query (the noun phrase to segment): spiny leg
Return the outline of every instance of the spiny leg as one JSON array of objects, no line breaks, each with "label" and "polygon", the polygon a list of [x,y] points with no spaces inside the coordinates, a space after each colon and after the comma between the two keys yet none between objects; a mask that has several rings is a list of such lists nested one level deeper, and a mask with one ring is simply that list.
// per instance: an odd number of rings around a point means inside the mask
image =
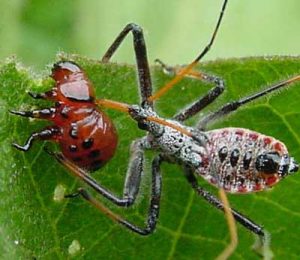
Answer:
[{"label": "spiny leg", "polygon": [[212,113],[200,120],[196,127],[199,129],[205,129],[208,123],[210,123],[224,116],[225,115],[229,114],[236,110],[240,107],[246,104],[270,93],[274,91],[287,86],[294,82],[299,81],[300,81],[300,75],[291,78],[287,80],[282,81],[263,90],[259,92],[249,96],[243,98],[239,100],[228,103],[216,111]]},{"label": "spiny leg", "polygon": [[124,226],[130,230],[137,233],[141,235],[148,235],[152,233],[155,229],[157,221],[159,214],[160,205],[161,185],[161,175],[160,170],[161,158],[156,156],[152,163],[152,189],[150,203],[147,220],[146,227],[142,228],[126,220],[120,216],[114,213],[98,200],[93,197],[85,190],[81,188],[78,191],[81,196],[87,201],[99,210],[105,214],[113,220]]},{"label": "spiny leg", "polygon": [[211,38],[209,42],[205,48],[203,50],[194,60],[194,61],[182,69],[175,77],[159,90],[147,99],[150,101],[153,101],[159,98],[163,95],[169,90],[184,77],[190,73],[193,69],[199,62],[208,52],[213,44],[215,39],[222,20],[228,0],[225,0],[222,7],[217,23]]},{"label": "spiny leg", "polygon": [[[220,78],[215,76],[202,73],[198,71],[192,70],[185,75],[185,76],[215,84],[215,87],[210,90],[209,91],[209,92],[198,100],[191,104],[186,108],[178,113],[172,118],[174,119],[181,122],[186,120],[198,113],[200,111],[211,103],[219,96],[223,93],[224,89],[224,81]],[[182,68],[178,68],[166,65],[161,61],[157,59],[156,62],[158,62],[162,67],[164,71],[168,74],[178,74]]]},{"label": "spiny leg", "polygon": [[56,136],[60,134],[59,128],[52,126],[54,127],[49,127],[39,132],[32,133],[23,146],[20,145],[16,143],[12,143],[13,146],[19,150],[27,152],[25,151],[27,151],[32,147],[33,141],[38,139],[43,140],[48,140],[55,139]]},{"label": "spiny leg", "polygon": [[147,99],[152,95],[152,86],[150,73],[148,61],[147,56],[146,46],[143,33],[141,27],[133,23],[127,24],[118,36],[106,52],[102,58],[102,62],[107,63],[118,48],[129,32],[132,32],[133,36],[133,42],[136,59],[138,75],[140,92],[141,92],[142,102],[142,106],[148,106],[152,107],[152,101]]},{"label": "spiny leg", "polygon": [[[145,139],[138,139],[132,143],[131,150],[131,156],[128,169],[126,174],[126,178],[124,183],[123,194],[121,198],[117,195],[110,191],[105,188],[94,179],[84,170],[76,165],[72,162],[65,158],[62,154],[58,154],[48,151],[47,152],[51,155],[55,157],[60,163],[70,170],[71,173],[80,179],[87,184],[92,188],[98,193],[116,205],[122,207],[129,207],[134,203],[139,191],[141,180],[144,170],[144,153]],[[79,193],[67,194],[66,197],[71,198],[75,197],[79,195]]]},{"label": "spiny leg", "polygon": [[196,114],[204,108],[210,104],[219,96],[223,93],[224,89],[224,81],[221,79],[215,76],[202,74],[202,79],[205,81],[210,82],[215,84],[215,87],[214,87],[205,95],[198,100],[191,104],[186,108],[174,116],[174,119],[180,121],[184,121],[188,119]]},{"label": "spiny leg", "polygon": [[[188,181],[196,192],[199,195],[205,199],[205,200],[218,209],[224,211],[224,207],[222,202],[220,200],[200,186],[199,186],[196,178],[193,173],[192,169],[188,168],[190,167],[186,167],[184,168],[186,177]],[[232,214],[237,222],[238,222],[251,232],[258,235],[262,241],[265,241],[265,233],[262,227],[255,223],[251,220],[234,209],[231,208],[231,210]]]}]

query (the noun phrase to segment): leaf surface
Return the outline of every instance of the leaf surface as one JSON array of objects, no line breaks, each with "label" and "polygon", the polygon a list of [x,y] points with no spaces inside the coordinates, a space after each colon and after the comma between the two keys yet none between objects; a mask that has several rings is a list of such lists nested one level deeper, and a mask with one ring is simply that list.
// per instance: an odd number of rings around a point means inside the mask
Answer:
[{"label": "leaf surface", "polygon": [[[32,131],[37,131],[45,126],[47,122],[17,117],[8,113],[8,109],[29,109],[49,106],[48,102],[32,100],[25,92],[29,90],[39,92],[50,88],[53,83],[47,76],[49,69],[41,75],[35,75],[28,69],[23,68],[14,61],[2,63],[0,70],[0,138],[0,192],[1,196],[0,213],[0,258],[20,258],[65,259],[69,257],[91,259],[214,259],[229,242],[229,234],[223,214],[195,195],[184,178],[180,167],[176,165],[164,164],[162,168],[163,176],[163,190],[159,223],[156,232],[148,237],[141,237],[128,231],[113,222],[79,198],[58,203],[53,200],[54,190],[58,184],[63,185],[69,194],[82,184],[69,175],[66,170],[46,154],[43,150],[45,142],[36,142],[28,153],[19,152],[10,146],[13,141],[23,144]],[[232,206],[266,228],[272,235],[271,247],[277,259],[287,259],[296,258],[299,254],[300,215],[299,204],[300,190],[298,186],[300,182],[299,175],[289,177],[270,191],[254,194],[228,196]],[[300,162],[300,84],[297,83],[287,89],[268,96],[241,108],[235,113],[217,122],[209,128],[229,126],[249,128],[277,138],[285,143],[296,160]],[[271,84],[300,73],[300,59],[293,57],[274,57],[221,60],[202,64],[199,68],[203,71],[217,75],[225,79],[227,89],[219,99],[200,113],[198,118],[227,102],[258,91]],[[130,103],[138,104],[138,96],[135,66],[112,64],[106,65],[80,57],[68,56],[82,66],[96,87],[97,96]],[[94,174],[95,179],[121,196],[129,155],[129,146],[133,139],[145,135],[128,116],[108,109],[107,113],[113,118],[119,133],[119,144],[116,156],[103,168]],[[212,86],[195,80],[185,79],[157,102],[157,109],[162,116],[169,117],[208,91]],[[111,209],[142,226],[147,212],[150,182],[149,171],[153,153],[148,153],[147,171],[144,177],[141,194],[136,205],[128,209],[120,209],[107,203]],[[258,256],[250,249],[254,241],[252,234],[239,225],[239,244],[232,259],[254,259]],[[157,68],[152,69],[154,88],[157,89],[170,79]],[[77,240],[81,249],[74,255],[70,255],[68,247]],[[217,192],[202,180],[199,181],[212,192]],[[197,121],[196,117],[186,123],[192,125]]]}]

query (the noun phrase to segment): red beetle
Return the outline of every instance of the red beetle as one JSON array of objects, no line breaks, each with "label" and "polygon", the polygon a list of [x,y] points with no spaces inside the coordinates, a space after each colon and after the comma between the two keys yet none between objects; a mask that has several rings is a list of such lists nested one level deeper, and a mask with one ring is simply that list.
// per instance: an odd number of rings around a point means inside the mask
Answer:
[{"label": "red beetle", "polygon": [[52,121],[54,124],[39,132],[35,132],[29,137],[24,146],[14,143],[13,146],[20,150],[25,151],[29,150],[32,145],[33,140],[38,139],[55,141],[59,143],[64,156],[77,165],[90,171],[94,171],[98,169],[114,155],[116,148],[118,139],[115,127],[109,117],[94,104],[95,98],[95,92],[92,84],[79,66],[73,62],[67,61],[62,61],[54,64],[51,77],[55,80],[55,85],[51,90],[41,94],[29,93],[33,98],[38,98],[47,99],[55,102],[55,107],[47,108],[39,110],[27,111],[11,111],[12,113],[27,117],[42,118]]}]

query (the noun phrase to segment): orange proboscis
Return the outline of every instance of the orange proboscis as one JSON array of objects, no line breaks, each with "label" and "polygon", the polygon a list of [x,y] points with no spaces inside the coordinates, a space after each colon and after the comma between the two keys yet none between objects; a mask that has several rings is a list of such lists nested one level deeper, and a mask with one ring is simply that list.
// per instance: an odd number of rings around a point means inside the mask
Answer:
[{"label": "orange proboscis", "polygon": [[150,116],[146,118],[146,120],[158,123],[162,125],[164,125],[172,128],[188,136],[192,136],[192,134],[187,130],[181,127],[171,123],[163,119],[162,119],[155,117]]},{"label": "orange proboscis", "polygon": [[129,111],[129,105],[127,104],[115,101],[106,99],[98,99],[94,102],[99,106],[102,106],[108,108],[109,108],[123,112],[128,113]]},{"label": "orange proboscis", "polygon": [[[111,100],[105,99],[98,99],[94,102],[99,106],[102,106],[108,108],[114,109],[119,111],[122,112],[129,113],[130,105],[123,103]],[[146,120],[158,123],[172,128],[188,136],[192,136],[192,134],[188,131],[185,129],[181,127],[171,123],[163,119],[157,117],[149,116],[144,120]]]}]

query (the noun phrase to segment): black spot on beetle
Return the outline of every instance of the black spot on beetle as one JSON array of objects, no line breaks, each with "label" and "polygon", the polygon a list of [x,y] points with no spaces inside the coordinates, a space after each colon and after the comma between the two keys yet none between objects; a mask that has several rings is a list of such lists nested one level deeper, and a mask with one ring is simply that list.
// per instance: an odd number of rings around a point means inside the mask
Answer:
[{"label": "black spot on beetle", "polygon": [[67,107],[64,107],[61,111],[60,113],[62,117],[67,119],[69,117],[68,114],[68,112],[71,110]]},{"label": "black spot on beetle", "polygon": [[101,160],[96,160],[92,162],[90,168],[90,170],[94,171],[102,167],[103,165],[103,161]]},{"label": "black spot on beetle", "polygon": [[78,137],[78,125],[76,123],[72,123],[71,126],[71,130],[70,128],[69,134],[73,139],[77,139]]},{"label": "black spot on beetle", "polygon": [[79,162],[82,161],[82,158],[80,157],[75,157],[71,159],[75,162]]},{"label": "black spot on beetle", "polygon": [[98,150],[95,150],[91,151],[88,155],[89,158],[96,158],[100,156],[101,155],[101,151],[97,149]]},{"label": "black spot on beetle", "polygon": [[78,147],[75,145],[70,145],[69,148],[70,153],[71,152],[75,152],[78,151]]},{"label": "black spot on beetle", "polygon": [[94,142],[93,138],[89,138],[87,139],[86,139],[82,142],[82,146],[84,149],[88,149],[92,147],[93,146],[93,142]]}]

